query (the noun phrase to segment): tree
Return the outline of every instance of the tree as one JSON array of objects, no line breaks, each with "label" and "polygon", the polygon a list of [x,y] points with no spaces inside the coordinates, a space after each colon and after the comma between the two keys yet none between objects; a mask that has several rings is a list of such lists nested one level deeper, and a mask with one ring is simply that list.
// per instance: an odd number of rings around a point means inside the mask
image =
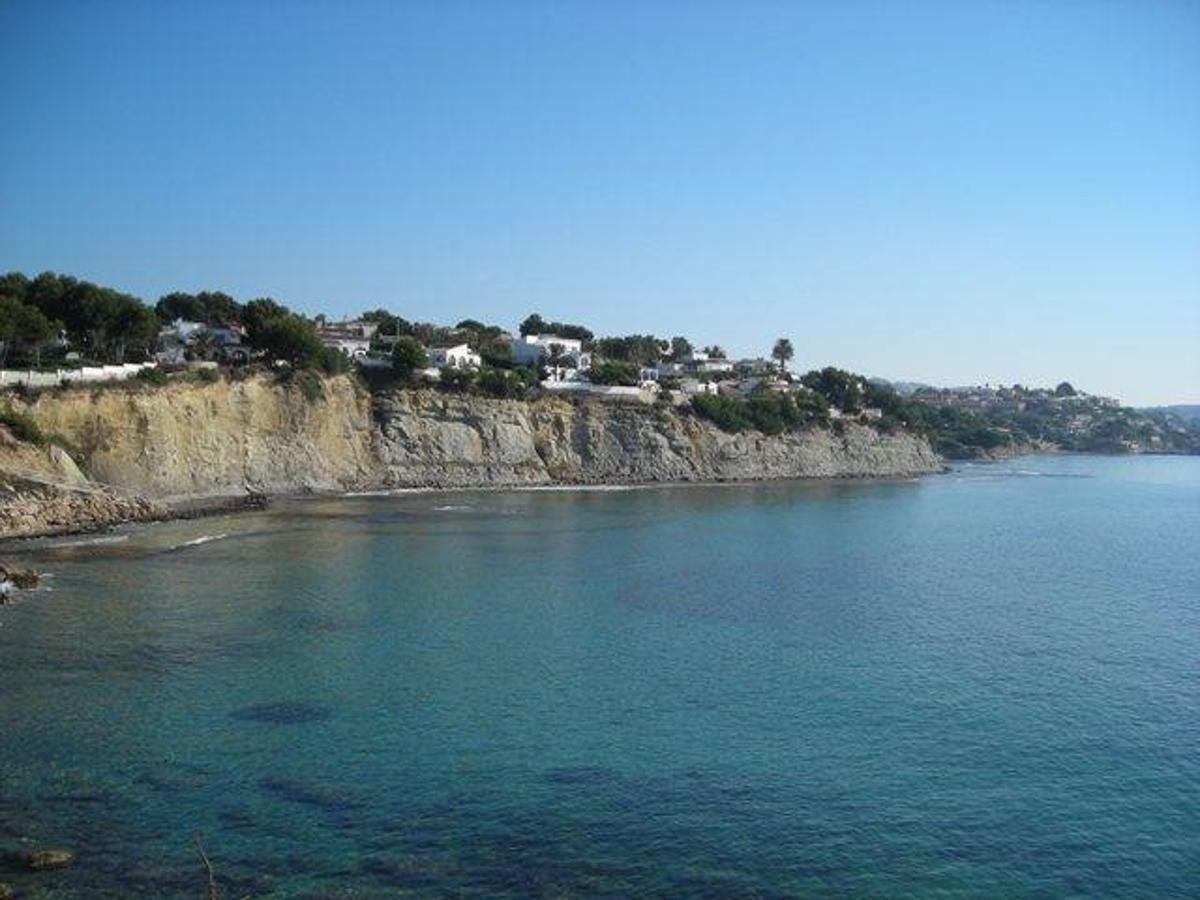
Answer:
[{"label": "tree", "polygon": [[510,370],[496,369],[485,367],[478,376],[479,389],[485,394],[500,398],[521,398],[526,396],[536,382],[538,376],[532,369],[521,367]]},{"label": "tree", "polygon": [[37,361],[40,357],[41,347],[53,337],[56,331],[54,324],[38,309],[10,296],[0,296],[0,366],[7,361],[11,349],[17,348],[32,352]]},{"label": "tree", "polygon": [[480,351],[485,344],[500,339],[503,334],[503,330],[497,326],[489,325],[474,319],[465,319],[458,322],[454,328],[454,341],[459,342],[465,341],[473,350]]},{"label": "tree", "polygon": [[478,349],[483,362],[492,367],[508,369],[513,367],[513,361],[512,346],[508,340],[497,337],[485,341]]},{"label": "tree", "polygon": [[199,330],[191,340],[190,347],[191,354],[197,359],[203,361],[210,360],[216,351],[215,343],[211,334],[206,330]]},{"label": "tree", "polygon": [[155,308],[158,315],[163,322],[172,322],[178,319],[195,322],[204,322],[206,309],[198,298],[191,294],[179,292],[174,292],[161,297],[158,301]]},{"label": "tree", "polygon": [[523,336],[542,333],[548,331],[546,323],[539,314],[533,313],[520,323],[519,328],[519,333]]},{"label": "tree", "polygon": [[801,379],[802,384],[825,397],[830,404],[846,412],[858,412],[861,408],[863,397],[863,379],[855,374],[833,367],[827,367],[821,370],[808,372]]},{"label": "tree", "polygon": [[174,292],[161,297],[155,307],[156,313],[163,322],[169,322],[178,319],[199,322],[210,325],[223,325],[238,318],[241,307],[232,297],[222,292],[212,292],[204,291],[194,295],[181,292]]},{"label": "tree", "polygon": [[772,356],[779,364],[781,374],[785,371],[787,364],[794,356],[794,349],[791,342],[788,338],[779,338],[775,343],[772,352]]},{"label": "tree", "polygon": [[597,354],[607,359],[627,361],[644,365],[655,364],[661,357],[664,343],[652,335],[628,335],[621,337],[605,337],[597,340],[594,345]]},{"label": "tree", "polygon": [[689,340],[682,336],[676,336],[671,338],[670,347],[670,356],[673,361],[678,361],[682,359],[692,352],[693,347]]},{"label": "tree", "polygon": [[270,298],[258,298],[247,302],[241,312],[242,322],[247,332],[247,343],[258,349],[266,349],[260,343],[260,334],[270,321],[292,314],[287,308]]},{"label": "tree", "polygon": [[284,360],[297,368],[313,367],[320,363],[324,348],[312,324],[299,316],[289,313],[266,320],[256,327],[255,346],[265,352],[269,358]]},{"label": "tree", "polygon": [[392,364],[393,372],[399,377],[405,379],[410,378],[416,370],[424,368],[428,365],[428,359],[424,349],[412,336],[403,336],[398,339],[394,346],[392,356]]},{"label": "tree", "polygon": [[263,351],[269,358],[285,360],[295,367],[323,367],[328,369],[330,361],[313,323],[270,298],[257,298],[247,303],[241,310],[241,317],[247,333],[245,342],[252,348]]},{"label": "tree", "polygon": [[67,276],[46,272],[29,281],[15,275],[5,276],[4,282],[9,288],[21,291],[18,299],[40,311],[45,318],[61,324],[72,344],[87,356],[108,361],[122,361],[127,348],[148,354],[157,333],[158,323],[157,315],[136,297]]},{"label": "tree", "polygon": [[203,291],[196,296],[203,306],[206,323],[210,325],[223,326],[239,318],[241,306],[229,295],[219,291],[211,292]]},{"label": "tree", "polygon": [[710,345],[703,348],[702,352],[706,354],[709,357],[715,359],[726,359],[726,351],[718,345]]},{"label": "tree", "polygon": [[635,363],[617,360],[605,360],[592,366],[586,375],[593,384],[609,385],[636,386],[640,383],[639,368]]},{"label": "tree", "polygon": [[1072,397],[1077,396],[1078,391],[1068,382],[1064,381],[1057,385],[1054,392],[1056,397]]},{"label": "tree", "polygon": [[595,336],[590,330],[580,325],[554,321],[550,322],[545,320],[538,313],[533,313],[519,324],[519,333],[523,336],[534,334],[552,334],[562,337],[581,341],[587,347]]},{"label": "tree", "polygon": [[30,284],[29,278],[22,273],[14,271],[0,276],[0,297],[5,296],[24,301]]}]

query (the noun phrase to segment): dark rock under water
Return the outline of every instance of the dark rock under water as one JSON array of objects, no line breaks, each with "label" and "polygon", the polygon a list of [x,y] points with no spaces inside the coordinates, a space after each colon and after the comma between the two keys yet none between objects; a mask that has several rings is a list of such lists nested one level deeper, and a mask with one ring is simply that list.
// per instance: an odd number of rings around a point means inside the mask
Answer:
[{"label": "dark rock under water", "polygon": [[253,704],[230,712],[230,718],[239,721],[255,722],[276,725],[300,725],[328,721],[333,715],[333,711],[327,707],[304,701],[279,701]]}]

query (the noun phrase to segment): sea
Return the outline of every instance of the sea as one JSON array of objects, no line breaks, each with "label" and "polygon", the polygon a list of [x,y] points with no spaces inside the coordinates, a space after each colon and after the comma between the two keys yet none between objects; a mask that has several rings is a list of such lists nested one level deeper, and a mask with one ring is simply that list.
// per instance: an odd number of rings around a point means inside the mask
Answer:
[{"label": "sea", "polygon": [[[423,897],[1200,897],[1200,457],[1036,456],[960,466],[919,480],[359,495],[282,501],[265,511],[9,545],[3,555],[48,573],[41,588],[0,609],[0,878],[24,897]],[[36,847],[69,848],[76,860],[66,869],[26,873],[18,854]]]}]

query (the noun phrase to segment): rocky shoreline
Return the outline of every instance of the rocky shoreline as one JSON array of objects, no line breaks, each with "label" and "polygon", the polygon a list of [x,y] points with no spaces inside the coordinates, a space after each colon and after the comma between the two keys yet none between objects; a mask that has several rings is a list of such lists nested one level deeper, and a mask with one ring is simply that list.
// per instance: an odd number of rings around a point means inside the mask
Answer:
[{"label": "rocky shoreline", "polygon": [[110,491],[95,491],[84,495],[44,490],[19,494],[0,502],[0,545],[40,538],[101,532],[123,524],[161,522],[194,519],[230,513],[265,509],[272,498],[259,494],[232,496],[183,498],[170,502],[153,501],[145,498],[124,496]]},{"label": "rocky shoreline", "polygon": [[446,489],[701,483],[826,478],[905,478],[940,471],[945,463],[922,437],[906,433],[885,433],[858,422],[768,436],[757,432],[727,433],[683,409],[598,400],[571,401],[553,397],[524,401],[405,389],[371,395],[349,377],[327,378],[316,401],[293,387],[267,378],[172,386],[155,391],[58,392],[23,401],[19,410],[73,451],[24,444],[0,427],[0,539],[92,531],[123,523],[193,517],[262,506],[269,497],[409,488]]}]

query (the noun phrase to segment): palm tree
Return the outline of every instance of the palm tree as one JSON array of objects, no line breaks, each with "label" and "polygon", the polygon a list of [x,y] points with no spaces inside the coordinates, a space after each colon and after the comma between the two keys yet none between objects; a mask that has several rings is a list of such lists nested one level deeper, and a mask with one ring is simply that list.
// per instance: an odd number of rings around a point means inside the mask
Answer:
[{"label": "palm tree", "polygon": [[779,338],[775,343],[771,356],[779,363],[781,375],[786,369],[787,364],[794,356],[794,349],[791,342],[788,338]]},{"label": "palm tree", "polygon": [[194,336],[190,346],[194,357],[200,360],[205,361],[211,359],[216,347],[215,342],[212,335],[206,329],[199,332]]}]

